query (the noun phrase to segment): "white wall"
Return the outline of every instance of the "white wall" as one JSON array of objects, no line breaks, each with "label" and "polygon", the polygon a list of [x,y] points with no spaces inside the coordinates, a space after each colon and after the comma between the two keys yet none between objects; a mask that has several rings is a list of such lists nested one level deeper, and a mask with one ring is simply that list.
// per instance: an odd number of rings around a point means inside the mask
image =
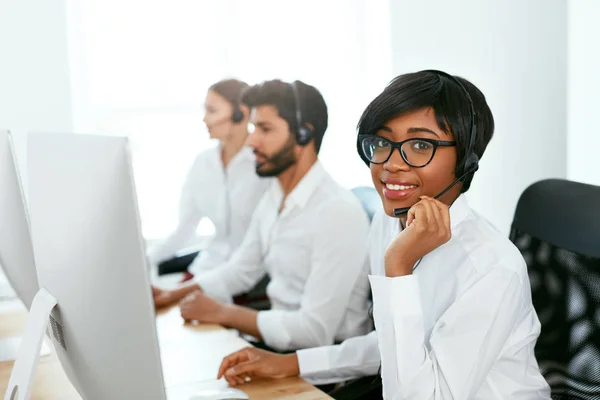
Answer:
[{"label": "white wall", "polygon": [[569,86],[568,101],[568,179],[591,184],[600,185],[600,158],[597,153],[600,148],[600,130],[598,119],[600,112],[600,26],[598,22],[600,15],[600,2],[596,0],[568,0],[568,82]]},{"label": "white wall", "polygon": [[518,197],[525,188],[536,180],[552,177],[566,177],[566,37],[566,0],[507,0],[490,2],[477,0],[446,1],[442,0],[416,1],[400,0],[392,1],[391,18],[394,72],[398,74],[424,69],[438,69],[467,78],[480,88],[488,100],[496,121],[495,134],[482,160],[468,197],[471,205],[504,232],[508,232]]},{"label": "white wall", "polygon": [[10,129],[14,135],[22,174],[25,175],[25,155],[26,149],[25,134],[30,130],[61,131],[72,130],[67,38],[66,33],[66,17],[65,0],[0,0],[0,128]]}]

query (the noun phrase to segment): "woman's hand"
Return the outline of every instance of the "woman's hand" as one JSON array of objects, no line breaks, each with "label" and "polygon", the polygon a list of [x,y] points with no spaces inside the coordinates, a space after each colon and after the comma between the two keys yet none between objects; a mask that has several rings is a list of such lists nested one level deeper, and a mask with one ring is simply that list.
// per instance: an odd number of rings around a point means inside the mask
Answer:
[{"label": "woman's hand", "polygon": [[298,359],[296,353],[283,355],[252,347],[248,347],[238,351],[224,358],[220,366],[217,379],[224,377],[232,386],[250,381],[252,377],[277,378],[282,378],[295,376],[299,376],[299,368]]},{"label": "woman's hand", "polygon": [[432,251],[449,241],[451,237],[449,207],[445,204],[435,199],[425,196],[421,196],[421,200],[410,208],[407,215],[406,227],[392,242],[388,247],[385,254],[385,264],[386,276],[392,277],[412,274],[413,267],[417,261]]}]

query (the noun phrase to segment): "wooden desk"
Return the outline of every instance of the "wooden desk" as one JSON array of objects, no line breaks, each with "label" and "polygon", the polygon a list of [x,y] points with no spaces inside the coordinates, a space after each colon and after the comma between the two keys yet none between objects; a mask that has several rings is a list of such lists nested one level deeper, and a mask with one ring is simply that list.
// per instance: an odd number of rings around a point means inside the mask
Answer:
[{"label": "wooden desk", "polygon": [[[209,385],[214,385],[218,367],[223,356],[248,345],[233,332],[216,325],[199,325],[183,324],[178,308],[174,307],[157,313],[157,328],[166,387],[168,399],[187,399],[197,391]],[[70,383],[54,353],[40,358],[33,385],[31,400],[43,399],[62,400],[70,400],[81,399]],[[330,399],[332,398],[300,378],[290,378],[278,380],[255,380],[238,388],[246,392],[251,399],[288,399],[309,400]],[[26,317],[25,310],[0,314],[0,337],[19,335],[25,325]],[[12,368],[13,362],[0,363],[0,397],[4,396]]]}]

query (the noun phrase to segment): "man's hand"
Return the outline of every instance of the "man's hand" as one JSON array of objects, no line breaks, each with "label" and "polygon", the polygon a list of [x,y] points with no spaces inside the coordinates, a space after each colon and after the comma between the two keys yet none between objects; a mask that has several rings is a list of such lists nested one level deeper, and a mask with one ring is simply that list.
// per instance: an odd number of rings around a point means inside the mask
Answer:
[{"label": "man's hand", "polygon": [[152,289],[155,307],[158,308],[169,306],[178,302],[182,299],[187,295],[195,291],[201,291],[201,288],[195,283],[190,281],[173,290],[168,290],[162,289],[152,286]]},{"label": "man's hand", "polygon": [[180,308],[181,316],[187,321],[197,321],[201,323],[224,324],[226,314],[227,306],[211,298],[200,291],[194,291],[186,296],[180,303]]},{"label": "man's hand", "polygon": [[160,289],[156,287],[152,286],[153,297],[155,306],[157,308],[165,307],[173,304],[177,302],[178,300],[174,295],[173,291],[168,290]]},{"label": "man's hand", "polygon": [[229,384],[233,386],[250,381],[252,377],[274,378],[278,379],[288,377],[299,376],[299,365],[296,353],[283,355],[278,354],[251,347],[248,347],[238,351],[224,358],[220,366],[217,379],[225,377]]},{"label": "man's hand", "polygon": [[413,266],[418,260],[437,248],[449,241],[451,237],[449,207],[437,200],[423,195],[420,201],[411,207],[407,215],[406,227],[392,242],[388,247],[385,254],[385,264],[386,276],[392,277],[412,274]]}]

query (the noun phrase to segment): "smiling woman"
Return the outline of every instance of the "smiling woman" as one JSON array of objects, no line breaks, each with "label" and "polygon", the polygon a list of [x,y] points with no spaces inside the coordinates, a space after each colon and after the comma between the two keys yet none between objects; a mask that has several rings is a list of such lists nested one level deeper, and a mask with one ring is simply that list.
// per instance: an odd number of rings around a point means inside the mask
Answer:
[{"label": "smiling woman", "polygon": [[[447,204],[469,189],[480,158],[491,139],[494,129],[493,117],[482,93],[466,80],[454,77],[440,71],[431,70],[402,76],[395,79],[389,86],[402,85],[404,90],[389,99],[385,94],[376,98],[362,115],[359,125],[357,148],[363,161],[371,166],[371,174],[376,187],[384,199],[384,207],[398,216],[406,214],[411,206],[422,196],[438,199]],[[474,104],[481,106],[485,112],[475,115]]]},{"label": "smiling woman", "polygon": [[[405,113],[387,122],[384,128],[377,131],[375,136],[362,136],[362,148],[369,150],[368,144],[372,142],[379,146],[384,147],[386,151],[382,154],[375,149],[374,153],[364,152],[367,157],[372,153],[371,172],[376,189],[384,196],[384,207],[392,209],[410,207],[419,197],[424,195],[434,197],[446,187],[455,179],[456,152],[454,138],[451,132],[447,133],[439,129],[436,122],[435,111],[431,108],[419,110]],[[431,137],[443,138],[448,140],[438,142]],[[455,192],[461,188],[456,187]]]}]

